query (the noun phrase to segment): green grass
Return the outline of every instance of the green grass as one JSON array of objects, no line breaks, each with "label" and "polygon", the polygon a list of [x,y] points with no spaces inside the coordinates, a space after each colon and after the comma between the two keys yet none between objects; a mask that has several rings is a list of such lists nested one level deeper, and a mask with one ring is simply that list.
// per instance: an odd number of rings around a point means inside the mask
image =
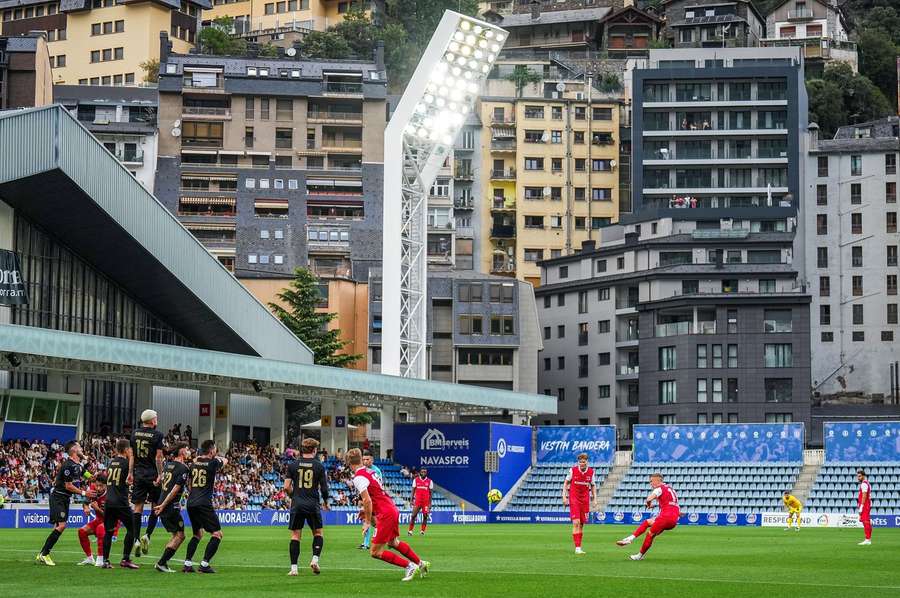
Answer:
[{"label": "green grass", "polygon": [[[630,532],[631,527],[592,525],[586,529],[584,545],[587,555],[575,556],[568,525],[431,525],[428,536],[411,538],[412,547],[432,563],[432,572],[424,579],[401,585],[402,572],[356,549],[360,533],[353,527],[327,527],[321,575],[315,578],[306,566],[310,555],[309,536],[302,539],[301,576],[288,578],[288,530],[276,528],[224,528],[225,537],[214,562],[218,575],[161,575],[151,568],[167,534],[158,528],[150,556],[137,559],[144,566],[140,571],[102,570],[74,565],[82,556],[74,528],[67,530],[54,551],[55,569],[32,564],[48,530],[0,530],[0,592],[4,598],[83,595],[122,596],[213,596],[238,595],[246,597],[305,593],[314,596],[449,596],[454,598],[532,596],[676,597],[680,598],[781,596],[790,597],[900,596],[900,531],[876,530],[872,547],[855,546],[862,536],[862,530],[807,529],[798,534],[777,528],[681,527],[660,537],[644,562],[630,562],[625,557],[637,547],[617,548],[612,542]],[[113,544],[114,563],[121,557],[121,544]],[[184,558],[183,546],[175,558]]]}]

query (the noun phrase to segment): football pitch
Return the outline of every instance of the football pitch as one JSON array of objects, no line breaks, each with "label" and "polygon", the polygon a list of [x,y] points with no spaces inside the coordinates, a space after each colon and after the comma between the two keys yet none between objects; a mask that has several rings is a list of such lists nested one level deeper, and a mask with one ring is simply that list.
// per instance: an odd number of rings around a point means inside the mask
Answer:
[{"label": "football pitch", "polygon": [[[625,555],[637,551],[637,543],[622,549],[613,542],[631,532],[632,526],[591,525],[585,530],[584,555],[574,555],[569,525],[431,525],[427,536],[409,538],[411,546],[433,565],[428,577],[401,584],[402,570],[375,560],[356,548],[360,538],[358,528],[347,526],[327,528],[320,577],[309,571],[310,540],[303,537],[299,577],[287,577],[289,531],[277,528],[224,528],[224,540],[213,562],[217,575],[160,574],[151,567],[163,548],[165,530],[155,532],[150,556],[137,559],[143,569],[135,571],[75,566],[83,557],[74,527],[67,530],[52,554],[58,566],[50,568],[32,563],[49,530],[0,530],[0,588],[3,598],[57,596],[260,596],[301,594],[315,596],[443,596],[456,598],[526,596],[682,597],[792,597],[900,596],[900,530],[875,530],[873,546],[857,546],[863,530],[807,529],[797,533],[774,528],[681,527],[660,537],[644,561],[632,562]],[[121,558],[121,544],[113,544],[114,564]],[[184,545],[175,558],[184,558]],[[202,556],[205,539],[196,558]]]}]

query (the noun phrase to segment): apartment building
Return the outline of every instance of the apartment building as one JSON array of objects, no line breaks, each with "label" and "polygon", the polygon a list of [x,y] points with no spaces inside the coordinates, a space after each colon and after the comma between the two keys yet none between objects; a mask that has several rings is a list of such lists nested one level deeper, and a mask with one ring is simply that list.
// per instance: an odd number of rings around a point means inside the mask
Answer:
[{"label": "apartment building", "polygon": [[517,96],[510,82],[492,79],[480,104],[482,158],[480,171],[483,200],[481,204],[481,270],[540,284],[539,261],[571,253],[601,227],[617,221],[619,200],[618,179],[620,101],[603,96],[584,83],[551,76]]},{"label": "apartment building", "polygon": [[278,60],[269,58],[171,55],[162,63],[159,86],[159,155],[155,188],[157,197],[239,278],[287,278],[297,266],[309,267],[319,277],[366,281],[369,267],[380,263],[386,79],[383,62]]},{"label": "apartment building", "polygon": [[600,20],[612,12],[611,2],[600,2],[588,6],[585,2],[543,3],[537,1],[518,5],[511,11],[497,12],[490,10],[484,14],[484,18],[508,31],[509,35],[504,45],[504,52],[519,50],[536,50],[569,52],[575,50],[585,51],[596,48]]},{"label": "apartment building", "polygon": [[766,37],[763,41],[764,46],[796,46],[802,48],[806,69],[810,75],[821,74],[826,64],[831,61],[845,62],[851,65],[855,72],[858,68],[858,57],[856,44],[848,39],[848,25],[842,7],[837,0],[782,0],[766,17]]},{"label": "apartment building", "polygon": [[45,34],[41,31],[14,37],[0,37],[0,110],[42,106],[53,102],[53,90],[48,49]]},{"label": "apartment building", "polygon": [[603,228],[597,241],[586,241],[579,253],[542,262],[542,284],[536,291],[544,347],[539,360],[539,386],[542,392],[559,398],[558,414],[542,423],[563,425],[617,424],[621,441],[628,443],[633,423],[709,423],[810,421],[809,297],[797,282],[798,267],[793,258],[794,227],[791,218],[782,218],[783,228],[777,232],[761,232],[761,220],[746,217],[696,221],[666,217],[631,220],[627,223]]},{"label": "apartment building", "polygon": [[756,7],[752,0],[663,0],[662,7],[666,23],[666,36],[673,48],[738,47],[759,47],[766,36],[766,20]]},{"label": "apartment building", "polygon": [[[446,272],[429,272],[427,315],[427,379],[533,393],[537,393],[537,375],[535,365],[541,346],[533,287],[529,284],[499,276],[451,270]],[[370,281],[369,306],[370,329],[369,340],[369,371],[379,372],[381,361],[381,288],[380,271],[373,271]]]},{"label": "apartment building", "polygon": [[784,218],[795,216],[801,187],[805,133],[807,125],[807,101],[802,58],[799,47],[776,48],[720,48],[651,50],[648,62],[633,71],[632,174],[634,213],[652,209],[661,214],[681,213],[681,218],[749,217],[759,222],[764,214],[772,218],[772,224],[759,224],[765,227],[782,227]]},{"label": "apartment building", "polygon": [[121,87],[58,85],[54,87],[55,101],[63,105],[78,118],[105,147],[152,193],[154,189],[159,132],[157,126],[158,96],[156,89],[144,87]]},{"label": "apartment building", "polygon": [[876,121],[841,127],[833,139],[817,139],[817,128],[812,128],[802,215],[805,232],[802,241],[805,250],[806,282],[813,296],[811,334],[813,345],[813,391],[821,398],[856,397],[865,403],[874,400],[896,401],[900,338],[898,284],[898,251],[899,247],[897,189],[900,178],[897,164],[900,151],[900,120],[895,116]]},{"label": "apartment building", "polygon": [[[203,23],[208,23],[220,17],[229,17],[233,19],[236,32],[243,34],[256,34],[267,31],[310,30],[322,31],[342,21],[344,15],[352,9],[364,10],[370,14],[378,13],[380,0],[236,0],[213,0],[202,12]],[[278,42],[278,37],[273,42]]]},{"label": "apartment building", "polygon": [[170,33],[173,52],[186,53],[194,45],[201,9],[208,7],[208,0],[141,0],[127,3],[114,0],[74,0],[65,2],[41,0],[0,0],[3,35],[14,36],[37,30],[46,31],[54,84],[83,85],[132,85],[144,82],[146,73],[141,64],[160,58],[159,33],[163,31]]}]

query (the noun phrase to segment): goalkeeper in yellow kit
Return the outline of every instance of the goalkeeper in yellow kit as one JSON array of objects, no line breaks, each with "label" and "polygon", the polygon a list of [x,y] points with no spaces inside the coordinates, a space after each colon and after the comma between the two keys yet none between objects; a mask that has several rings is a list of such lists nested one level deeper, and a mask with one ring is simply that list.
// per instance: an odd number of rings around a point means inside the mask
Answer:
[{"label": "goalkeeper in yellow kit", "polygon": [[783,495],[783,503],[788,511],[786,522],[787,526],[784,531],[790,530],[792,526],[792,519],[795,525],[794,528],[798,533],[800,531],[801,519],[802,503],[788,491],[785,491]]}]

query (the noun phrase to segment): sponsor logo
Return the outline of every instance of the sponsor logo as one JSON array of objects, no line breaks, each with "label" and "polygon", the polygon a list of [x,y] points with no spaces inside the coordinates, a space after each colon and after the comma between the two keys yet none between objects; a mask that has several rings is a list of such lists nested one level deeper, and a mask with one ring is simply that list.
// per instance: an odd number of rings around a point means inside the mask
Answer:
[{"label": "sponsor logo", "polygon": [[219,514],[220,522],[228,524],[254,524],[258,525],[262,524],[260,511],[220,511]]},{"label": "sponsor logo", "polygon": [[[273,511],[271,516],[270,525],[281,524],[285,524],[289,522],[290,518],[290,511]],[[355,519],[355,514],[353,514],[353,515]]]},{"label": "sponsor logo", "polygon": [[431,466],[468,466],[469,462],[469,455],[443,456],[437,455],[439,456],[422,456],[420,459],[420,465]]},{"label": "sponsor logo", "polygon": [[438,451],[468,449],[469,447],[469,440],[464,438],[462,439],[452,439],[448,440],[442,431],[433,428],[429,428],[422,437],[420,442],[421,450],[434,450]]},{"label": "sponsor logo", "polygon": [[871,518],[871,525],[878,527],[888,527],[888,520],[885,518],[878,517]]},{"label": "sponsor logo", "polygon": [[727,516],[726,520],[729,524],[733,524],[737,522],[737,514],[733,513],[729,513]]},{"label": "sponsor logo", "polygon": [[709,513],[707,516],[707,521],[710,523],[714,524],[718,522],[718,514],[714,513]]},{"label": "sponsor logo", "polygon": [[757,514],[753,513],[751,513],[746,516],[746,522],[751,525],[755,524],[757,520]]},{"label": "sponsor logo", "polygon": [[690,513],[688,517],[688,521],[691,523],[697,523],[699,520],[699,514],[697,513]]},{"label": "sponsor logo", "polygon": [[632,512],[630,516],[632,521],[634,522],[638,522],[642,521],[644,515],[640,512]]},{"label": "sponsor logo", "polygon": [[504,438],[499,438],[497,445],[497,449],[498,457],[502,459],[506,456],[507,453],[514,454],[524,454],[526,451],[524,446],[518,445],[508,444]]},{"label": "sponsor logo", "polygon": [[597,452],[610,450],[611,442],[607,440],[547,440],[541,442],[539,448],[541,452]]},{"label": "sponsor logo", "polygon": [[[453,523],[487,523],[487,514],[471,514],[453,513]],[[409,516],[407,514],[407,519]]]},{"label": "sponsor logo", "polygon": [[497,514],[494,519],[498,522],[532,522],[532,517],[527,515],[519,516]]},{"label": "sponsor logo", "polygon": [[824,527],[828,527],[829,523],[829,519],[828,515],[824,514],[821,514],[817,519],[817,523],[816,521],[817,526]]},{"label": "sponsor logo", "polygon": [[618,511],[613,514],[613,519],[616,521],[620,522],[624,520],[625,516],[624,512]]},{"label": "sponsor logo", "polygon": [[535,516],[535,522],[540,523],[566,523],[570,522],[570,518],[565,516],[539,516]]},{"label": "sponsor logo", "polygon": [[497,445],[497,449],[498,457],[502,459],[506,456],[507,448],[507,444],[504,438],[500,438]]}]

